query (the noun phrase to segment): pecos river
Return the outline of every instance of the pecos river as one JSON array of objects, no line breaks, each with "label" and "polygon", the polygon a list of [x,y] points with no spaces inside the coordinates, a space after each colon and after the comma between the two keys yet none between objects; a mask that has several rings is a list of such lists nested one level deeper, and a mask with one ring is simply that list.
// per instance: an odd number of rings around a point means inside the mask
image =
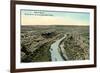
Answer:
[{"label": "pecos river", "polygon": [[[52,44],[51,45],[50,50],[51,56],[51,60],[54,61],[64,61],[63,57],[61,55],[60,50],[59,52],[60,47],[59,49],[60,43],[60,42],[66,38],[66,34],[65,33],[64,37],[60,38],[62,39],[56,40],[57,41]],[[63,49],[62,47],[61,49]],[[63,51],[62,52],[63,54]]]}]

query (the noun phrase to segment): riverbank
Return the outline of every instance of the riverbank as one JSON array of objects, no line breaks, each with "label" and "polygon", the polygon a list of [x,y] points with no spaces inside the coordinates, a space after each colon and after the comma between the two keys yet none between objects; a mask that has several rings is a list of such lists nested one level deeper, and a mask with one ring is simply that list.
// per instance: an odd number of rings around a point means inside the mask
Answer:
[{"label": "riverbank", "polygon": [[[83,35],[87,34],[85,33],[82,34],[74,32],[72,33],[70,33],[68,37],[68,39],[67,37],[64,41],[64,47],[67,57],[68,55],[68,60],[85,60],[89,59],[89,49],[88,38],[83,37]],[[88,35],[85,37],[90,37]]]}]

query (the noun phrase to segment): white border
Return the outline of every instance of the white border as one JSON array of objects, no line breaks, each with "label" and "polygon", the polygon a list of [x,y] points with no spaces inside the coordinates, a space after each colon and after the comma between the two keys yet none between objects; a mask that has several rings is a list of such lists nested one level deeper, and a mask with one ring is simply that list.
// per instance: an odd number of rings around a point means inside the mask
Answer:
[{"label": "white border", "polygon": [[[78,8],[63,7],[57,7],[43,6],[28,5],[16,5],[16,67],[17,69],[30,68],[35,68],[44,67],[48,67],[63,66],[68,66],[81,65],[94,64],[94,13],[93,9]],[[18,53],[21,53],[20,48],[20,9],[24,9],[37,10],[45,10],[60,11],[64,11],[79,12],[89,12],[90,14],[90,22],[91,20],[90,25],[90,39],[91,37],[90,42],[90,60],[78,61],[66,61],[60,62],[62,61],[56,62],[43,62],[35,63],[37,62],[31,63],[20,63],[20,54]]]}]

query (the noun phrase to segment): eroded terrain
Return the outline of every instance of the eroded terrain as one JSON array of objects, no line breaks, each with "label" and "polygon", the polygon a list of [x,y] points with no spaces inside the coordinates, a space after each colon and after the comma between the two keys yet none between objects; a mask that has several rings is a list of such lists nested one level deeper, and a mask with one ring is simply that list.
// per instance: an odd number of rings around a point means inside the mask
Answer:
[{"label": "eroded terrain", "polygon": [[[66,38],[65,38],[60,42],[58,46],[60,47],[58,49],[60,54],[62,56],[63,60],[67,61],[68,60],[85,60],[89,59],[89,26],[74,26],[58,25],[48,25],[50,26],[42,25],[37,25],[39,26],[35,25],[33,26],[29,25],[31,26],[21,26],[21,62],[43,62],[52,61],[51,56],[51,54],[50,49],[52,44],[66,35]],[[66,60],[65,56],[69,57]],[[63,45],[62,47],[60,46]]]}]

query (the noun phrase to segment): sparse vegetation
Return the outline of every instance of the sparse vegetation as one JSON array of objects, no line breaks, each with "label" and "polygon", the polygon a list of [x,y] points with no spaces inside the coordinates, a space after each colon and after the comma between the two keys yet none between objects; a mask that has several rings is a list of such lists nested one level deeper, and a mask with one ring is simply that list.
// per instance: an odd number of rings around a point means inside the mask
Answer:
[{"label": "sparse vegetation", "polygon": [[[89,44],[86,42],[89,41],[89,40],[85,38],[81,35],[78,33],[71,33],[73,34],[69,34],[69,36],[64,40],[65,42],[64,43],[64,47],[66,51],[66,55],[68,56],[69,60],[84,60],[89,59]],[[88,37],[88,36],[87,35],[87,37]]]},{"label": "sparse vegetation", "polygon": [[66,52],[66,56],[67,55],[69,60],[84,60],[89,59],[89,26],[74,26],[58,25],[48,25],[50,26],[42,25],[36,25],[32,26],[21,26],[21,62],[40,62],[51,61],[51,57],[49,49],[50,49],[51,44],[62,37],[63,37],[64,34],[67,34],[67,36],[64,40],[63,43],[64,41],[64,48]]}]

